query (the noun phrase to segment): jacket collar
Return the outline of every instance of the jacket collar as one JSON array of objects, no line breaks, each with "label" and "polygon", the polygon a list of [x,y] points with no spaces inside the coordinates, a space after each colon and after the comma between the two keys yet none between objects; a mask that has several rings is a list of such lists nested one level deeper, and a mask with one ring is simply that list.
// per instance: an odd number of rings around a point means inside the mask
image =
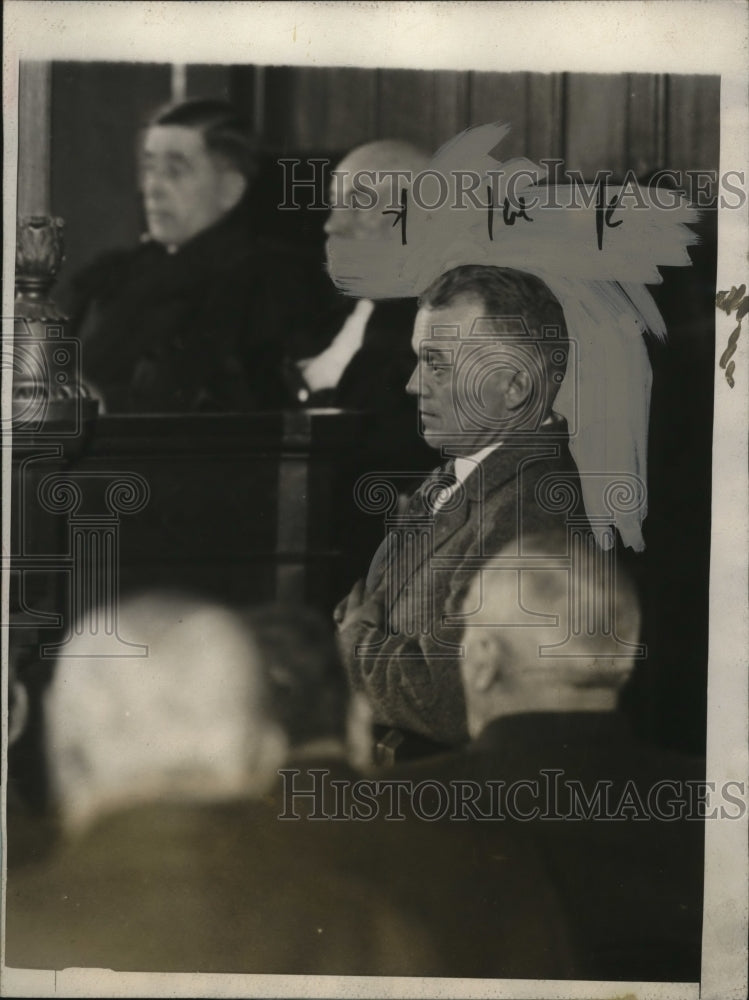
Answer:
[{"label": "jacket collar", "polygon": [[530,458],[538,459],[543,457],[556,458],[560,452],[560,447],[566,450],[568,443],[568,433],[566,419],[553,413],[554,421],[537,432],[505,437],[500,444],[481,461],[477,463],[474,469],[467,477],[463,485],[466,496],[472,502],[481,502],[494,491],[516,476],[523,463]]},{"label": "jacket collar", "polygon": [[[467,478],[459,492],[432,515],[424,501],[430,489],[439,486],[439,476],[444,467],[433,470],[419,491],[420,497],[414,498],[414,515],[418,521],[432,524],[431,535],[429,542],[403,554],[400,561],[403,570],[396,577],[404,582],[443,547],[466,523],[471,515],[473,506],[484,502],[490,494],[515,477],[522,461],[530,457],[537,458],[544,454],[554,458],[558,453],[558,446],[551,443],[544,449],[540,449],[538,436],[531,440],[526,439],[521,443],[508,441],[488,455]],[[411,528],[404,523],[403,528]]]},{"label": "jacket collar", "polygon": [[614,745],[625,746],[632,744],[634,739],[628,719],[622,712],[549,712],[520,713],[497,718],[491,721],[472,744],[470,750],[471,755],[503,760],[510,772],[515,761],[528,762],[536,758],[554,760],[561,764],[568,756],[582,753],[587,757],[595,758],[596,753]]},{"label": "jacket collar", "polygon": [[[402,571],[393,576],[403,584],[431,557],[438,554],[440,549],[468,521],[472,505],[484,503],[487,497],[516,476],[524,461],[543,457],[556,458],[560,450],[567,447],[566,422],[561,418],[550,427],[550,433],[507,439],[486,457],[467,478],[462,487],[463,492],[432,514],[426,508],[423,497],[429,489],[438,485],[439,475],[444,470],[444,466],[434,469],[412,500],[411,514],[417,522],[433,521],[430,543],[397,556]],[[386,539],[375,556],[368,578],[368,589],[372,588],[382,581],[387,559],[392,558]],[[400,593],[402,586],[398,586],[393,597]],[[401,528],[411,528],[410,524],[402,523]]]},{"label": "jacket collar", "polygon": [[232,262],[246,256],[257,241],[253,233],[253,221],[250,211],[241,203],[212,225],[199,232],[175,251],[171,252],[163,245],[146,237],[147,246],[175,271],[191,273],[195,267],[206,268],[224,269]]}]

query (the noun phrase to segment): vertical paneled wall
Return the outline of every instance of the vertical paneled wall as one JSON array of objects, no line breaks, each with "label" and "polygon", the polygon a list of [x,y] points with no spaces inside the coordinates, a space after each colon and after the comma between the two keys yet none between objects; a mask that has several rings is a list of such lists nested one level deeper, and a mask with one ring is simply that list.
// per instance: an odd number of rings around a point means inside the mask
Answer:
[{"label": "vertical paneled wall", "polygon": [[[410,139],[433,151],[466,126],[505,120],[513,125],[505,145],[508,155],[563,158],[568,167],[586,176],[606,167],[618,178],[631,169],[640,177],[662,166],[674,169],[717,169],[719,122],[719,77],[662,77],[648,74],[570,74],[437,72],[410,70],[371,70],[343,68],[272,67],[265,71],[265,138],[278,152],[341,151],[367,140],[386,137]],[[237,67],[234,79],[237,98],[242,97],[242,78],[254,70]]]},{"label": "vertical paneled wall", "polygon": [[136,153],[137,134],[149,114],[170,98],[171,71],[168,65],[137,65],[122,63],[57,63],[52,68],[51,151],[51,210],[65,220],[66,261],[61,278],[68,278],[83,264],[107,249],[135,244],[141,232],[141,217],[137,190]]},{"label": "vertical paneled wall", "polygon": [[[504,145],[505,155],[525,155],[537,161],[546,157],[562,158],[567,167],[588,176],[605,167],[617,178],[630,168],[641,178],[660,166],[681,170],[718,168],[719,78],[686,76],[501,73],[301,67],[188,66],[184,75],[187,96],[229,97],[244,111],[273,154],[340,153],[368,140],[388,137],[410,139],[433,151],[465,127],[491,121],[509,121],[513,128]],[[135,243],[142,225],[136,187],[135,142],[137,131],[150,112],[171,97],[171,66],[128,63],[54,63],[52,81],[51,191],[52,211],[66,219],[67,260],[63,280],[104,250]]]},{"label": "vertical paneled wall", "polygon": [[[143,229],[137,188],[136,153],[138,132],[151,114],[172,98],[172,68],[168,65],[122,63],[70,62],[52,64],[51,106],[51,211],[65,220],[66,262],[60,279],[63,286],[78,269],[105,250],[135,245]],[[217,66],[189,66],[186,73],[187,95],[230,98],[229,68]]]}]

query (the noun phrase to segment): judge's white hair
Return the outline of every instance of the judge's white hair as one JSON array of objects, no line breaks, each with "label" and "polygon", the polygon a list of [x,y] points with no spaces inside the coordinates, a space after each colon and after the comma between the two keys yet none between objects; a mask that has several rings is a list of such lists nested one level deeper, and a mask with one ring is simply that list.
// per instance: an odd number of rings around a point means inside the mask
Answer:
[{"label": "judge's white hair", "polygon": [[92,655],[92,636],[75,636],[58,661],[46,701],[47,746],[51,784],[63,827],[70,833],[81,829],[104,813],[146,802],[213,801],[265,792],[286,750],[280,729],[266,716],[257,648],[239,618],[228,609],[176,594],[150,593],[122,601],[119,610],[119,634],[148,648],[146,656],[108,657]]}]

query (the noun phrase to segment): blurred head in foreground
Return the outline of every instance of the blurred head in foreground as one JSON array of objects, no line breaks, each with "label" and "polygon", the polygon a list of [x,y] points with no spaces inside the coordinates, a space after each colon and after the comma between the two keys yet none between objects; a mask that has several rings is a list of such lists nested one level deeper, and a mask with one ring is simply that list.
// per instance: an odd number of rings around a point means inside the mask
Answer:
[{"label": "blurred head in foreground", "polygon": [[256,646],[239,617],[223,607],[174,594],[148,594],[122,600],[119,609],[119,635],[148,647],[147,656],[108,658],[92,655],[91,637],[75,637],[58,661],[46,703],[48,751],[51,785],[64,832],[76,832],[107,812],[155,802],[212,802],[262,794],[271,783],[287,749],[284,736],[269,714]]},{"label": "blurred head in foreground", "polygon": [[345,751],[354,765],[366,766],[371,745],[371,716],[365,698],[350,695],[345,672],[340,661],[332,625],[327,617],[312,609],[296,605],[270,604],[253,609],[244,617],[260,653],[272,713],[282,726],[292,754],[301,750],[323,754]]},{"label": "blurred head in foreground", "polygon": [[[527,563],[522,567],[497,568],[497,562],[477,574],[465,601],[464,655],[460,665],[466,700],[469,733],[474,739],[493,718],[524,712],[615,711],[620,690],[633,670],[640,622],[638,603],[632,583],[621,572],[613,573],[613,553],[587,553],[571,568],[567,559],[544,557],[544,552],[555,551],[540,538],[523,541]],[[499,555],[516,556],[515,548]]]}]

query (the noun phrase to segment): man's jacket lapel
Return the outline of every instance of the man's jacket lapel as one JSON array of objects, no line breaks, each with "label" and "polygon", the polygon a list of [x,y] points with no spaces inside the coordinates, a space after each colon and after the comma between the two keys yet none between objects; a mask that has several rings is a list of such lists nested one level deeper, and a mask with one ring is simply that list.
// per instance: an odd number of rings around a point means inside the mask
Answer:
[{"label": "man's jacket lapel", "polygon": [[[407,585],[414,580],[428,560],[440,554],[454,536],[471,518],[477,546],[484,534],[483,519],[487,514],[487,501],[494,492],[517,478],[524,464],[530,460],[552,461],[559,456],[560,441],[538,437],[509,440],[498,447],[473,469],[459,489],[459,494],[432,515],[427,502],[430,491],[439,486],[439,469],[433,471],[410,500],[405,514],[392,522],[388,535],[374,556],[368,577],[368,590],[387,588],[385,602],[391,609]],[[516,517],[523,513],[516,508]]]}]

